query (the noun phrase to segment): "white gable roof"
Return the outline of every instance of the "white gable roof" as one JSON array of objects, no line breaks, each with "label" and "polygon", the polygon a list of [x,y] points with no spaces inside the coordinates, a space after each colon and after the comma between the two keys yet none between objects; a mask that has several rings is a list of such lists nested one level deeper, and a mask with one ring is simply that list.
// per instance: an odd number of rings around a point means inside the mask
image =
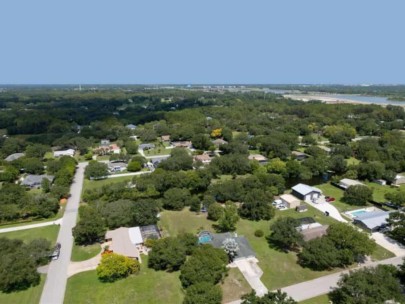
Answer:
[{"label": "white gable roof", "polygon": [[140,229],[140,227],[131,227],[133,228],[129,228],[128,231],[129,237],[132,243],[136,245],[138,244],[142,244],[144,242]]},{"label": "white gable roof", "polygon": [[306,195],[312,192],[315,192],[322,193],[322,191],[320,189],[306,185],[307,184],[302,184],[300,183],[293,187],[292,186],[292,190],[293,190],[298,193],[305,196]]}]

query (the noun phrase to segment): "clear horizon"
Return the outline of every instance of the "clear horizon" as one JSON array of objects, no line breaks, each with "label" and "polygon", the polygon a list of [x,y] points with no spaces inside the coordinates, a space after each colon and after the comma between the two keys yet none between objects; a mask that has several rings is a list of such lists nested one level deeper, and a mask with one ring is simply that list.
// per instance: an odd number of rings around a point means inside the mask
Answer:
[{"label": "clear horizon", "polygon": [[347,0],[327,2],[320,0],[310,0],[303,2],[258,0],[253,3],[240,0],[208,1],[196,3],[184,0],[162,1],[134,1],[124,0],[113,3],[102,0],[96,4],[75,0],[59,3],[49,0],[38,2],[24,0],[0,4],[0,24],[3,46],[0,50],[0,81],[1,85],[76,85],[167,85],[198,84],[229,85],[235,84],[258,85],[306,84],[357,85],[365,84],[396,85],[405,83],[405,44],[401,39],[405,25],[405,2],[398,0],[388,2],[359,0],[355,2]]}]

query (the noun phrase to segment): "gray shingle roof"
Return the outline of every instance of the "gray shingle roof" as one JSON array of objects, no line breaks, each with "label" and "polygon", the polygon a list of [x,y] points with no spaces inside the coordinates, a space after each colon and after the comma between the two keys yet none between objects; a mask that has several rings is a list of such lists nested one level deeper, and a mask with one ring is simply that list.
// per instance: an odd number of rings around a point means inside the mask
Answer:
[{"label": "gray shingle roof", "polygon": [[5,161],[6,161],[10,162],[20,158],[26,155],[23,153],[16,153],[9,155],[6,159],[5,157]]},{"label": "gray shingle roof", "polygon": [[44,178],[48,179],[51,183],[54,179],[54,176],[46,175],[27,175],[21,184],[25,186],[40,186]]},{"label": "gray shingle roof", "polygon": [[234,235],[236,234],[227,232],[228,233],[212,234],[211,233],[212,238],[211,242],[208,242],[209,245],[210,243],[213,247],[218,248],[222,248],[223,244],[224,241],[229,238],[234,239],[237,243],[239,247],[238,255],[234,258],[236,259],[252,257],[255,257],[256,255],[246,238],[242,236],[236,236]]}]

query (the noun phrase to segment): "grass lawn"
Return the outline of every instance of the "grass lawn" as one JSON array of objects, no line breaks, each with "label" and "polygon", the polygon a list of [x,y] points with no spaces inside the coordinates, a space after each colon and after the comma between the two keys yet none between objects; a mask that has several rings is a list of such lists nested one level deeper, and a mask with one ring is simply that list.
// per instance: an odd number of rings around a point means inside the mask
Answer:
[{"label": "grass lawn", "polygon": [[45,281],[45,275],[41,275],[41,279],[40,284],[34,287],[32,287],[26,290],[16,292],[8,293],[4,293],[0,292],[0,303],[3,304],[34,304],[39,303],[42,291]]},{"label": "grass lawn", "polygon": [[323,295],[313,298],[300,302],[298,303],[301,304],[327,304],[329,303],[329,299],[327,295]]},{"label": "grass lawn", "polygon": [[[286,253],[270,248],[265,237],[258,238],[254,236],[254,231],[260,229],[264,231],[266,237],[270,232],[269,226],[273,223],[275,219],[269,221],[262,221],[254,222],[246,220],[240,220],[237,225],[237,230],[238,234],[245,236],[254,250],[259,261],[258,265],[260,266],[264,273],[261,279],[268,289],[272,290],[305,281],[313,279],[332,273],[332,271],[314,271],[304,268],[297,264],[297,255],[293,252]],[[294,210],[278,211],[276,217],[283,216],[290,216],[295,218],[312,216],[319,222],[327,225],[336,221],[325,216],[317,210],[309,207],[309,211],[302,213],[295,212]],[[334,271],[339,271],[339,268]]]},{"label": "grass lawn", "polygon": [[196,234],[197,232],[202,230],[206,230],[214,232],[212,225],[214,222],[207,219],[207,214],[203,213],[197,214],[194,212],[189,211],[189,208],[185,208],[181,211],[163,211],[160,216],[160,220],[158,226],[162,228],[164,236],[175,236],[181,233],[187,232]]},{"label": "grass lawn", "polygon": [[34,239],[43,238],[47,239],[52,243],[50,244],[55,244],[59,230],[59,225],[52,225],[48,226],[36,228],[24,230],[10,232],[4,233],[0,233],[0,237],[4,237],[14,239],[20,239],[24,241],[24,242],[28,242]]},{"label": "grass lawn", "polygon": [[238,268],[230,268],[227,276],[222,284],[220,285],[223,292],[223,298],[222,303],[226,303],[240,299],[242,295],[250,293],[252,289]]},{"label": "grass lawn", "polygon": [[124,176],[122,177],[110,178],[99,180],[91,180],[85,179],[84,181],[83,188],[83,192],[89,189],[91,190],[103,187],[103,186],[113,184],[113,183],[128,182],[132,181],[132,180],[134,176]]},{"label": "grass lawn", "polygon": [[170,273],[161,271],[157,271],[147,268],[147,256],[142,258],[141,270],[139,274],[111,283],[103,283],[98,280],[95,270],[80,273],[68,279],[65,297],[64,304],[89,303],[95,304],[102,303],[126,303],[149,304],[161,303],[170,304],[178,304],[183,302],[183,293],[179,277],[179,272]]},{"label": "grass lawn", "polygon": [[[361,208],[365,207],[363,206],[356,206],[348,204],[342,201],[344,191],[343,190],[336,187],[329,183],[325,183],[325,184],[315,186],[321,190],[325,196],[330,196],[335,198],[336,200],[332,203],[341,213],[344,212]],[[371,203],[370,206],[372,206]]]},{"label": "grass lawn", "polygon": [[375,251],[373,252],[371,256],[372,260],[382,260],[390,258],[395,257],[395,254],[382,247],[379,245],[377,245],[377,247]]},{"label": "grass lawn", "polygon": [[71,259],[73,261],[82,261],[90,259],[96,256],[97,254],[101,252],[101,248],[100,244],[96,244],[85,246],[80,246],[75,244],[73,247]]},{"label": "grass lawn", "polygon": [[160,146],[154,149],[144,150],[144,152],[145,156],[149,156],[166,155],[170,155],[172,149],[166,149],[164,146]]},{"label": "grass lawn", "polygon": [[405,185],[403,185],[399,188],[391,187],[387,185],[383,186],[376,183],[370,182],[364,182],[365,186],[366,185],[373,190],[373,200],[380,203],[385,202],[388,200],[385,198],[385,194],[388,193],[392,193],[400,190],[404,190],[405,189]]},{"label": "grass lawn", "polygon": [[349,157],[351,158],[347,159],[347,164],[348,166],[353,165],[357,165],[361,162],[359,160],[353,157]]}]

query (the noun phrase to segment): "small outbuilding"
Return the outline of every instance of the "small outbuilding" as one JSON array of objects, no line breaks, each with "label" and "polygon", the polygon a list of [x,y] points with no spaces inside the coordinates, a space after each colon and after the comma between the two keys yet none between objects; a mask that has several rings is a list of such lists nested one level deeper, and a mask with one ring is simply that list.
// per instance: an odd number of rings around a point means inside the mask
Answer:
[{"label": "small outbuilding", "polygon": [[284,194],[280,196],[280,199],[285,206],[290,209],[297,208],[300,204],[300,200],[296,197],[290,194]]},{"label": "small outbuilding", "polygon": [[363,185],[364,187],[364,184],[359,181],[351,179],[345,178],[339,181],[339,187],[344,188],[342,189],[347,189],[351,186],[359,185]]},{"label": "small outbuilding", "polygon": [[306,204],[302,204],[298,206],[295,208],[296,211],[302,213],[300,212],[304,212],[308,211],[308,208]]},{"label": "small outbuilding", "polygon": [[321,197],[322,193],[323,192],[319,189],[305,184],[300,183],[293,187],[292,188],[292,195],[293,195],[299,199],[305,201],[312,201],[316,200]]}]

